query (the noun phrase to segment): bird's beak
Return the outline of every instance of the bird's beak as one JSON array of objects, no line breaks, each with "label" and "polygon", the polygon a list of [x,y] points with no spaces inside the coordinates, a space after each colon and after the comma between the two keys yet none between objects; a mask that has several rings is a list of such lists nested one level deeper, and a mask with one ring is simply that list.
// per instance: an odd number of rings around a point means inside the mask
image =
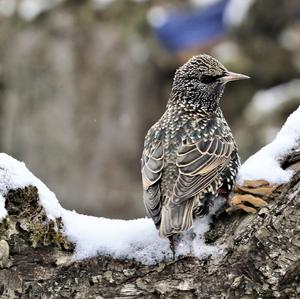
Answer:
[{"label": "bird's beak", "polygon": [[246,79],[250,79],[250,77],[242,74],[231,72],[226,72],[226,74],[221,78],[220,79],[221,82],[226,83],[230,81],[242,80]]}]

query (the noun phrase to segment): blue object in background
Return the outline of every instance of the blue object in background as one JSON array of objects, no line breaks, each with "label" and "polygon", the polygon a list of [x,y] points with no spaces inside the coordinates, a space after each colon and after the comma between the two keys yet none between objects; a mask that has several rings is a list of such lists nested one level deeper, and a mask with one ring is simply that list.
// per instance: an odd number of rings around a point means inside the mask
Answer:
[{"label": "blue object in background", "polygon": [[184,50],[195,46],[204,45],[216,39],[225,35],[226,31],[226,26],[223,21],[223,16],[228,0],[223,0],[214,4],[196,11],[181,12],[173,13],[167,16],[167,18],[163,25],[155,28],[155,31],[162,44],[169,50],[174,52],[180,50]]}]

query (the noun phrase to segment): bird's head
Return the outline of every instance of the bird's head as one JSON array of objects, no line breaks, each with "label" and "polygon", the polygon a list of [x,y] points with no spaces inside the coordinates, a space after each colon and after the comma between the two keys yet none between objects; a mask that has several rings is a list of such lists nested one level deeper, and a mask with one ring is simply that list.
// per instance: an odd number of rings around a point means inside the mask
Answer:
[{"label": "bird's head", "polygon": [[204,54],[202,55],[194,56],[187,62],[177,70],[174,78],[172,91],[174,92],[171,101],[176,98],[176,102],[192,109],[199,107],[210,110],[214,110],[218,107],[220,99],[223,93],[226,82],[244,79],[248,79],[249,77],[241,74],[230,72],[217,60],[209,55]]}]

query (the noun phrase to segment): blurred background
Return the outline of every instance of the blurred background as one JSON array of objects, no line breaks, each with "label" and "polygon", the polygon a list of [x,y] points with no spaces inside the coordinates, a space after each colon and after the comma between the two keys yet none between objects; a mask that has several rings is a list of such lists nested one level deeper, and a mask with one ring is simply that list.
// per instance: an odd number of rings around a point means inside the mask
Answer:
[{"label": "blurred background", "polygon": [[144,216],[140,172],[140,159],[145,133],[160,116],[165,109],[175,69],[195,54],[208,53],[219,59],[228,69],[249,75],[253,79],[228,85],[222,103],[222,108],[237,140],[242,160],[273,139],[288,115],[300,105],[300,0],[192,0],[188,1],[166,0],[0,0],[0,151],[5,152],[26,163],[27,167],[53,190],[64,207],[92,215],[119,218],[130,218]]}]

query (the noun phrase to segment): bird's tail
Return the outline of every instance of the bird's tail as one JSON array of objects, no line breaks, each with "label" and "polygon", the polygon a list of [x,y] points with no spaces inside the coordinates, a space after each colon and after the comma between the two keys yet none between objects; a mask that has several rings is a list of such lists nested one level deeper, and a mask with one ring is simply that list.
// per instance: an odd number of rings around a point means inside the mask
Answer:
[{"label": "bird's tail", "polygon": [[171,202],[168,204],[163,206],[161,212],[161,221],[160,226],[159,233],[161,237],[168,237],[175,234],[188,230],[192,227],[193,221],[193,216],[194,200],[190,199],[183,202],[179,205]]}]

